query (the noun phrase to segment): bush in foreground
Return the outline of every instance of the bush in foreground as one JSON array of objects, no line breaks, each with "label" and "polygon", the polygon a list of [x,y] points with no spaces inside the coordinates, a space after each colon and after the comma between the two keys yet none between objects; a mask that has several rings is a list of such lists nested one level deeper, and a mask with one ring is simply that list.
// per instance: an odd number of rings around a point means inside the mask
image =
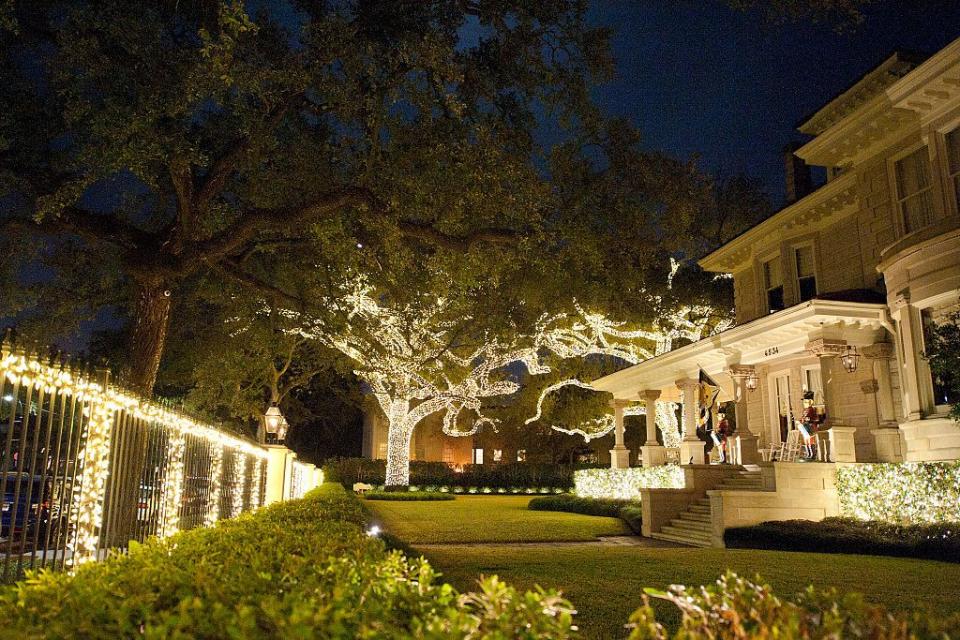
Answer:
[{"label": "bush in foreground", "polygon": [[219,522],[215,527],[184,532],[168,538],[131,546],[129,554],[81,566],[74,575],[46,572],[31,575],[26,581],[0,589],[0,614],[7,636],[21,638],[356,638],[570,638],[572,623],[572,607],[556,593],[540,590],[521,593],[492,577],[481,582],[477,593],[460,594],[439,580],[427,561],[406,559],[401,553],[386,551],[382,542],[365,534],[363,505],[353,495],[324,486],[301,500],[278,504],[238,518]]},{"label": "bush in foreground", "polygon": [[753,526],[727,529],[724,535],[725,545],[730,548],[744,548],[898,556],[960,562],[960,523],[942,524],[902,525],[876,521],[865,521],[849,518],[828,518],[818,522],[799,520],[766,522]]},{"label": "bush in foreground", "polygon": [[[694,589],[674,585],[666,593],[647,589],[643,605],[630,617],[631,640],[750,640],[754,639],[807,640],[861,639],[878,640],[949,640],[951,632],[960,627],[960,616],[945,618],[915,612],[911,614],[892,614],[880,606],[865,603],[859,594],[842,594],[833,589],[818,591],[811,587],[791,602],[777,597],[769,586],[759,580],[751,582],[729,572],[714,584]],[[680,609],[682,617],[679,628],[671,633],[657,621],[655,611],[650,605],[650,596],[672,602]]]},{"label": "bush in foreground", "polygon": [[624,500],[586,498],[568,494],[532,498],[528,504],[528,510],[569,512],[595,516],[622,518],[635,533],[640,533],[642,510],[640,504],[634,501]]},{"label": "bush in foreground", "polygon": [[454,500],[455,496],[448,493],[424,491],[404,492],[406,491],[368,491],[363,494],[365,499],[370,500],[397,501],[441,501]]}]

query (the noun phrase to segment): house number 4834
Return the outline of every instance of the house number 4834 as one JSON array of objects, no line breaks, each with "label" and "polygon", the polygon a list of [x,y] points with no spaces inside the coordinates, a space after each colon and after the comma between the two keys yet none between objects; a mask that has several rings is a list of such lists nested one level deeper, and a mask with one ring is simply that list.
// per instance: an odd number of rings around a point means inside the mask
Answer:
[{"label": "house number 4834", "polygon": [[764,355],[767,356],[775,355],[779,353],[779,348],[775,346],[769,348],[765,350]]}]

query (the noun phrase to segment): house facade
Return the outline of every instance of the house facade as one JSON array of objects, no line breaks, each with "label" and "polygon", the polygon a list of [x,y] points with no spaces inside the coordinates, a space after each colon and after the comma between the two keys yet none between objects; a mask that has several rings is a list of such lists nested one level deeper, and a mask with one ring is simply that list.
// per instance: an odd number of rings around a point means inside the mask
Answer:
[{"label": "house facade", "polygon": [[[959,39],[926,60],[896,53],[798,126],[810,141],[787,150],[788,206],[699,261],[705,270],[734,278],[736,327],[595,381],[594,387],[613,393],[615,407],[637,402],[676,401],[696,397],[699,371],[707,372],[723,389],[721,400],[735,400],[739,460],[747,464],[760,460],[758,452],[785,441],[800,415],[804,391],[810,391],[829,422],[829,460],[839,462],[960,460],[960,427],[947,414],[955,399],[934,377],[922,355],[931,328],[960,308],[960,43]],[[697,407],[684,402],[681,462],[705,463],[702,443],[695,436]],[[665,457],[652,429],[640,454],[644,465],[660,464]],[[808,193],[811,166],[824,168],[827,182]]]}]

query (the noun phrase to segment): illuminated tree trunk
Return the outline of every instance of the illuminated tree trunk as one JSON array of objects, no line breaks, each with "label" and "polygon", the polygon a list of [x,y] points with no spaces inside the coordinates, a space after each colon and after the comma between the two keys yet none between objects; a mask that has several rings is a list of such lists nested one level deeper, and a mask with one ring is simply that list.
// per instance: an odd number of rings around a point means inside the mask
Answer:
[{"label": "illuminated tree trunk", "polygon": [[401,487],[409,485],[410,444],[413,431],[416,425],[410,423],[409,414],[409,400],[392,400],[387,408],[388,431],[386,477],[385,483],[387,487]]}]

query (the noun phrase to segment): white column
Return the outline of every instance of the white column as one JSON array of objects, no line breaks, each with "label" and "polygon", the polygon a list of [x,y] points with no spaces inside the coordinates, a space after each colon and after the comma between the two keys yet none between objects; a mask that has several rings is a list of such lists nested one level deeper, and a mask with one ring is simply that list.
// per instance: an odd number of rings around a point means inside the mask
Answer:
[{"label": "white column", "polygon": [[696,428],[698,415],[699,382],[694,379],[686,378],[675,382],[682,395],[682,439],[680,447],[680,464],[705,464],[704,442],[697,437]]},{"label": "white column", "polygon": [[666,463],[666,448],[658,443],[656,436],[657,427],[656,420],[657,414],[656,403],[661,393],[659,390],[643,390],[638,393],[640,398],[646,405],[646,429],[647,435],[645,444],[641,448],[642,466],[647,467],[658,466]]},{"label": "white column", "polygon": [[288,487],[288,467],[292,466],[292,457],[296,455],[283,445],[264,445],[268,451],[266,477],[266,486],[264,506],[287,499]]},{"label": "white column", "polygon": [[920,389],[920,364],[919,359],[922,348],[922,334],[919,313],[910,303],[909,295],[905,293],[897,297],[892,315],[899,329],[900,352],[902,353],[901,386],[903,398],[903,409],[906,420],[911,421],[918,420],[923,417],[923,402]]},{"label": "white column", "polygon": [[629,467],[629,452],[624,443],[624,409],[630,402],[626,400],[618,400],[616,399],[611,401],[611,406],[614,410],[615,438],[615,445],[610,451],[612,469],[623,469]]},{"label": "white column", "polygon": [[874,437],[878,459],[882,462],[903,462],[903,456],[900,433],[896,419],[890,373],[890,361],[894,356],[894,345],[887,342],[881,342],[864,347],[862,351],[868,363],[872,366],[873,378],[876,382],[874,393],[878,418],[878,427],[872,431]]},{"label": "white column", "polygon": [[754,366],[737,364],[729,367],[728,372],[734,381],[735,401],[735,421],[737,430],[734,438],[738,447],[738,456],[734,461],[740,464],[756,464],[760,462],[760,457],[758,445],[759,437],[751,431],[749,424],[747,402],[750,391],[745,388],[744,382],[749,375],[756,375]]}]

